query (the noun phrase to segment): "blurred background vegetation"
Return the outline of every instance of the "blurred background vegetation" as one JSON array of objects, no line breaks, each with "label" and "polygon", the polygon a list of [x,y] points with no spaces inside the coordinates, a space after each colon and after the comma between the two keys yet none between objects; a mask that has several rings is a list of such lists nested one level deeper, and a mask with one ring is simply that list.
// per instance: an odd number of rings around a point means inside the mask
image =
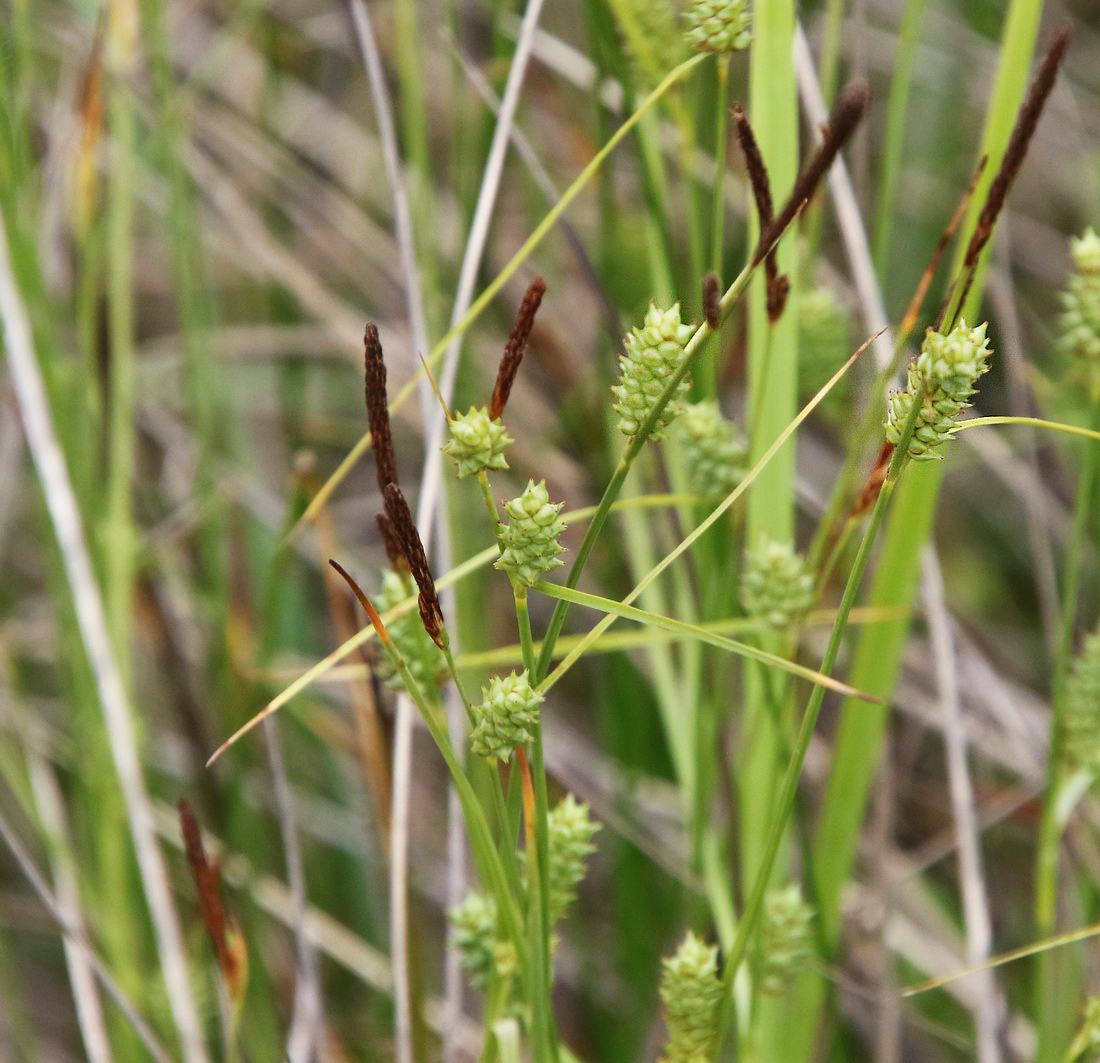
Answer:
[{"label": "blurred background vegetation", "polygon": [[[387,818],[392,697],[354,655],[206,770],[216,746],[361,624],[323,562],[337,556],[373,595],[386,562],[373,519],[381,507],[369,456],[355,464],[308,526],[286,535],[363,434],[362,335],[366,320],[379,323],[394,396],[420,365],[376,108],[348,7],[313,0],[225,3],[207,0],[9,0],[0,25],[0,192],[11,288],[29,314],[33,349],[104,602],[103,623],[132,715],[143,810],[119,780],[125,728],[109,723],[48,498],[57,485],[31,461],[27,408],[5,359],[0,374],[0,813],[10,845],[0,848],[0,1060],[146,1059],[150,1050],[111,996],[86,984],[79,947],[67,955],[56,915],[93,950],[175,1060],[181,1002],[162,977],[164,943],[132,838],[154,829],[183,935],[187,982],[214,1058],[283,1059],[290,1029],[293,1059],[394,1059]],[[982,381],[978,409],[1086,423],[1091,395],[1055,346],[1070,236],[1100,222],[1100,4],[985,0],[803,2],[797,11],[828,99],[852,75],[869,79],[875,102],[845,156],[889,320],[899,321],[975,167],[1009,16],[1033,17],[1038,51],[1065,19],[1076,28],[1068,59],[995,237],[980,318],[990,318],[995,367]],[[453,406],[487,402],[499,353],[528,280],[541,273],[549,286],[506,420],[516,440],[498,498],[542,478],[571,511],[596,501],[619,453],[607,412],[622,337],[654,297],[701,318],[699,213],[709,210],[720,82],[706,61],[622,144],[464,334]],[[1015,427],[969,433],[951,446],[934,531],[985,874],[992,953],[1037,941],[1033,888],[1063,570],[1085,444]],[[822,1059],[978,1059],[977,997],[993,993],[998,1025],[991,1058],[1031,1059],[1035,1049],[1034,962],[1006,966],[986,991],[974,981],[902,1001],[897,987],[968,963],[933,626],[923,598],[902,661],[850,883],[843,892],[841,946],[816,960],[828,989],[827,1021],[808,1038]],[[707,934],[649,654],[609,642],[556,685],[545,716],[552,791],[573,791],[605,825],[577,904],[561,930],[556,1008],[564,1042],[584,1061],[653,1059],[662,1039],[656,979],[687,924]],[[371,0],[369,14],[392,100],[431,346],[446,332],[523,10],[503,0]],[[546,6],[534,44],[473,290],[492,282],[589,160],[662,75],[688,56],[668,4],[568,0]],[[413,1031],[418,1057],[464,1059],[480,1053],[479,1002],[467,992],[460,1021],[441,1019],[449,880],[445,771],[420,729],[412,757],[409,853],[412,993],[425,1023]],[[827,192],[820,194],[792,238],[803,402],[870,332]],[[800,432],[792,486],[798,543],[807,544],[845,456],[855,452],[865,475],[880,436],[853,434],[859,414],[882,399],[865,358]],[[224,851],[223,894],[249,952],[239,1049],[220,1046],[217,972],[180,839],[175,803],[184,796]],[[458,583],[455,626],[474,690],[490,669],[518,666],[508,583],[484,569]],[[675,518],[627,522],[606,534],[588,575],[593,589],[618,598],[684,534]],[[1100,806],[1086,800],[1071,819],[1062,852],[1059,930],[1095,922],[1100,901]],[[731,134],[720,266],[728,284],[751,249],[751,197]],[[493,543],[477,491],[444,477],[450,557],[460,562]],[[735,311],[722,332],[716,385],[728,414],[745,420],[748,315]],[[830,697],[803,778],[798,820],[808,838],[823,800],[838,709]],[[401,405],[394,429],[402,482],[415,500],[431,401]],[[1073,1031],[1084,996],[1100,991],[1095,944],[1072,949],[1058,1029]],[[1099,608],[1094,526],[1082,551],[1078,623],[1093,628]],[[754,114],[748,57],[731,60],[727,93]],[[308,1047],[312,1019],[304,983],[322,987],[324,1036]],[[736,800],[731,763],[719,756],[718,806]],[[803,658],[816,668],[826,627],[804,630]],[[655,461],[636,491],[659,489],[678,476]],[[931,322],[948,282],[936,277],[918,328]],[[27,877],[29,859],[60,908],[52,913]],[[887,105],[912,62],[899,122]],[[632,39],[623,12],[658,20]],[[788,1000],[787,1024],[818,1024]],[[739,516],[711,553],[741,539]],[[718,559],[713,579],[733,583],[736,569]]]}]

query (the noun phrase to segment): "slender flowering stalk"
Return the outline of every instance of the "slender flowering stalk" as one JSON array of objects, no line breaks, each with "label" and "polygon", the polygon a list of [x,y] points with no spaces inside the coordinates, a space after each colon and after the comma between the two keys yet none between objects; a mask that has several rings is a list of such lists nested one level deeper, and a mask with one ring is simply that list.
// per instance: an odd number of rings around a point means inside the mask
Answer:
[{"label": "slender flowering stalk", "polygon": [[[684,347],[694,331],[693,326],[681,323],[679,302],[664,311],[651,303],[641,328],[634,328],[624,341],[626,353],[620,357],[620,382],[611,389],[618,400],[613,408],[619,415],[618,429],[628,437],[634,437],[649,418],[668,381],[682,364],[685,355]],[[685,378],[679,384],[673,397],[667,404],[649,436],[650,441],[663,438],[664,431],[681,411],[690,385]]]}]

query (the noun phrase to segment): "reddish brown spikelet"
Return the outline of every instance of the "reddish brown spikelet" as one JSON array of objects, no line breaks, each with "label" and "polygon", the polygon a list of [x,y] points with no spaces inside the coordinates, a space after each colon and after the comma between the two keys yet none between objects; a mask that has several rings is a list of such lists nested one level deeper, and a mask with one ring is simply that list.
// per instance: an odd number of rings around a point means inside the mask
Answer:
[{"label": "reddish brown spikelet", "polygon": [[[787,274],[777,274],[768,278],[766,286],[766,306],[770,324],[774,325],[780,318],[786,305],[790,290],[790,280]],[[770,255],[765,264],[772,261]]]},{"label": "reddish brown spikelet", "polygon": [[531,282],[520,305],[500,363],[490,406],[489,417],[493,421],[502,415],[508,400],[513,383],[527,348],[537,312],[546,289],[546,283],[540,275]]},{"label": "reddish brown spikelet", "polygon": [[850,138],[865,113],[870,101],[870,87],[864,79],[856,78],[843,89],[837,99],[822,141],[804,165],[782,210],[763,231],[753,261],[759,264],[805,204],[814,194],[821,180],[844,145]]},{"label": "reddish brown spikelet", "polygon": [[422,542],[410,511],[399,486],[391,483],[383,491],[387,517],[395,536],[408,563],[410,572],[419,590],[418,602],[420,614],[427,633],[441,649],[445,649],[443,638],[443,616],[433,578],[430,571]]},{"label": "reddish brown spikelet", "polygon": [[992,181],[974,233],[968,246],[964,266],[968,268],[975,265],[981,252],[991,235],[1008,193],[1026,155],[1032,138],[1063,61],[1072,33],[1072,27],[1067,24],[1058,30],[1042,63],[1032,80],[1006,147],[1000,168]]},{"label": "reddish brown spikelet", "polygon": [[721,296],[721,283],[717,273],[711,271],[704,276],[702,284],[702,301],[704,317],[709,327],[713,330],[717,330],[720,326]]},{"label": "reddish brown spikelet", "polygon": [[895,449],[895,445],[884,439],[878,455],[865,484],[850,514],[850,519],[857,519],[870,510],[877,499],[885,480]]},{"label": "reddish brown spikelet", "polygon": [[[769,232],[773,220],[774,206],[767,169],[748,118],[740,105],[736,105],[733,112],[737,129],[738,140],[744,156],[758,214],[761,238]],[[774,239],[764,255],[764,262],[769,322],[774,324],[782,314],[790,288],[789,279],[779,276]]]},{"label": "reddish brown spikelet", "polygon": [[376,467],[377,478],[380,490],[384,490],[388,483],[397,483],[397,471],[389,417],[385,367],[382,347],[376,325],[372,322],[366,326],[364,341],[365,356],[364,360],[365,400]]},{"label": "reddish brown spikelet", "polygon": [[394,532],[388,517],[383,513],[378,513],[376,518],[386,554],[391,566],[397,571],[408,571],[408,564],[402,551],[401,546]]},{"label": "reddish brown spikelet", "polygon": [[243,994],[247,957],[239,934],[226,914],[220,894],[220,872],[208,859],[203,844],[199,824],[189,803],[185,798],[181,798],[178,805],[181,830],[187,861],[197,888],[200,913],[209,935],[221,972],[231,996],[238,1001]]}]

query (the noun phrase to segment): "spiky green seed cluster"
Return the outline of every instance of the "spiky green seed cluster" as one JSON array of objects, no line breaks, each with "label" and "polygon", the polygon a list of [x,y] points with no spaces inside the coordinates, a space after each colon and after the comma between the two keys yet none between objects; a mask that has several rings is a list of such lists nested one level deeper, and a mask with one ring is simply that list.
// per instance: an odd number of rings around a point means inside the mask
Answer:
[{"label": "spiky green seed cluster", "polygon": [[[625,354],[620,357],[620,382],[611,389],[618,400],[613,407],[619,415],[618,429],[630,438],[637,434],[650,416],[669,379],[681,365],[684,355],[684,347],[694,330],[690,325],[681,323],[679,302],[664,311],[651,303],[641,328],[634,328],[624,340]],[[664,431],[682,411],[689,384],[686,378],[680,383],[659,417],[650,440],[662,439]]]},{"label": "spiky green seed cluster", "polygon": [[1067,762],[1072,769],[1083,768],[1100,773],[1100,629],[1086,637],[1080,652],[1073,661],[1066,685],[1063,715],[1064,751]]},{"label": "spiky green seed cluster", "polygon": [[489,688],[484,688],[482,705],[472,707],[475,724],[471,737],[471,748],[477,754],[493,760],[508,761],[514,749],[531,741],[538,718],[539,706],[544,698],[531,687],[526,670],[518,675],[514,672],[503,678],[491,678]]},{"label": "spiky green seed cluster", "polygon": [[696,50],[723,53],[741,50],[747,47],[751,40],[751,19],[746,0],[694,0],[684,13],[685,33],[688,43]]},{"label": "spiky green seed cluster", "polygon": [[683,444],[683,465],[687,474],[688,487],[695,494],[709,500],[723,498],[737,486],[744,476],[747,450],[734,425],[723,417],[716,402],[711,401],[688,405],[683,415],[676,423],[674,432]]},{"label": "spiky green seed cluster", "polygon": [[909,457],[915,460],[939,460],[935,449],[949,439],[960,412],[969,405],[967,400],[975,393],[974,384],[977,378],[988,370],[987,358],[990,353],[986,334],[987,322],[971,330],[960,318],[959,325],[946,335],[928,329],[919,356],[909,363],[906,389],[891,389],[884,425],[888,441],[897,446],[914,403],[918,402],[920,407],[908,450]]},{"label": "spiky green seed cluster", "polygon": [[449,910],[447,914],[453,929],[453,943],[460,953],[460,965],[467,973],[471,987],[482,988],[487,985],[496,966],[494,954],[497,934],[497,907],[494,899],[476,891],[471,891],[460,905]]},{"label": "spiky green seed cluster", "polygon": [[[814,394],[833,376],[850,354],[850,314],[830,288],[822,286],[800,294],[798,301],[798,340],[800,385],[803,394]],[[828,406],[845,408],[853,391],[852,375],[849,371],[833,388],[822,402]]]},{"label": "spiky green seed cluster", "polygon": [[455,416],[450,425],[451,439],[441,448],[457,462],[459,479],[485,469],[508,469],[504,454],[505,449],[513,442],[499,418],[490,420],[487,407],[476,408],[472,406],[467,413]]},{"label": "spiky green seed cluster", "polygon": [[1071,239],[1071,253],[1077,272],[1070,277],[1067,290],[1062,296],[1064,308],[1060,321],[1059,347],[1068,354],[1092,363],[1100,363],[1100,237],[1091,227],[1079,238]]},{"label": "spiky green seed cluster", "polygon": [[662,1058],[663,1063],[706,1063],[711,1057],[718,1026],[718,1007],[724,991],[718,975],[718,946],[708,946],[689,931],[675,955],[662,960],[663,969],[660,990],[669,1037]]},{"label": "spiky green seed cluster", "polygon": [[798,972],[800,965],[811,953],[810,929],[813,912],[803,899],[799,885],[792,883],[772,891],[766,896],[757,954],[757,973],[760,991],[767,994],[778,994],[786,988]]},{"label": "spiky green seed cluster", "polygon": [[[430,695],[447,672],[446,660],[442,652],[428,634],[416,608],[412,608],[387,623],[387,628],[397,649],[420,688]],[[411,579],[392,570],[386,570],[383,574],[381,591],[377,603],[378,612],[383,613],[410,597],[416,598],[416,589]],[[384,669],[388,684],[396,689],[405,690],[405,684],[400,673],[390,667],[387,660]]]},{"label": "spiky green seed cluster", "polygon": [[564,503],[551,504],[544,480],[537,484],[530,480],[528,486],[521,496],[503,504],[510,522],[498,524],[498,535],[502,549],[501,555],[494,565],[523,586],[532,587],[547,571],[562,564],[558,556],[565,551],[557,540],[566,526],[557,517]]},{"label": "spiky green seed cluster", "polygon": [[591,819],[589,806],[585,803],[579,803],[568,793],[548,814],[548,848],[549,906],[551,923],[556,923],[564,916],[576,895],[577,888],[584,877],[587,858],[596,849],[591,840],[601,824]]},{"label": "spiky green seed cluster", "polygon": [[792,619],[806,610],[812,604],[814,583],[812,574],[807,571],[804,559],[796,553],[792,545],[764,539],[747,555],[741,583],[741,603],[747,615],[777,629],[786,627]]}]

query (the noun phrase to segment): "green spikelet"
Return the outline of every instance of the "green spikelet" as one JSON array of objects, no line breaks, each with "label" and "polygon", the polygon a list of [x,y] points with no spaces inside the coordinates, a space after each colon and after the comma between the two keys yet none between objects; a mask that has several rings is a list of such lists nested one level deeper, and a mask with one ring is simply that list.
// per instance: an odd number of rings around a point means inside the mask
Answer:
[{"label": "green spikelet", "polygon": [[447,914],[453,930],[453,944],[459,950],[461,967],[467,973],[470,984],[473,988],[483,988],[487,985],[496,966],[495,955],[497,940],[497,906],[493,899],[479,892],[471,891],[460,905],[449,910]]},{"label": "green spikelet", "polygon": [[487,407],[472,408],[466,414],[455,416],[450,425],[451,438],[441,449],[457,462],[459,479],[484,469],[508,469],[504,454],[505,449],[513,442],[499,418],[490,420]]},{"label": "green spikelet", "polygon": [[1091,227],[1081,237],[1071,240],[1071,253],[1077,272],[1070,277],[1067,290],[1062,296],[1064,308],[1060,321],[1059,348],[1068,354],[1093,364],[1094,369],[1100,370],[1100,238]]},{"label": "green spikelet", "polygon": [[[613,408],[619,415],[618,429],[626,436],[632,437],[638,433],[652,412],[670,377],[679,368],[684,356],[684,346],[694,331],[691,326],[681,323],[679,302],[666,311],[651,303],[642,328],[634,328],[624,340],[626,353],[620,357],[620,382],[611,389],[618,400]],[[650,438],[655,441],[663,437],[664,430],[682,411],[689,384],[686,378],[681,382],[672,398],[664,409]]]},{"label": "green spikelet", "polygon": [[635,76],[642,85],[655,86],[666,74],[687,57],[683,38],[677,30],[677,5],[669,0],[608,0],[630,55]]},{"label": "green spikelet", "polygon": [[588,804],[576,802],[571,794],[567,794],[548,814],[548,856],[550,920],[552,924],[558,922],[566,913],[576,895],[577,888],[584,877],[587,858],[596,849],[590,840],[601,825],[590,818]]},{"label": "green spikelet", "polygon": [[757,953],[757,974],[760,991],[766,994],[779,994],[788,986],[811,951],[810,929],[813,913],[803,900],[799,886],[794,882],[784,887],[771,891],[766,897]]},{"label": "green spikelet", "polygon": [[747,555],[741,585],[741,603],[747,615],[777,629],[786,627],[792,619],[809,608],[813,599],[813,576],[806,569],[804,560],[789,543],[774,542],[765,538]]},{"label": "green spikelet", "polygon": [[709,500],[722,499],[739,484],[746,471],[747,450],[734,425],[722,416],[717,404],[711,401],[687,405],[683,416],[675,422],[674,434],[681,442],[683,450],[683,465],[687,474],[688,487],[693,493]]},{"label": "green spikelet", "polygon": [[498,535],[502,549],[501,555],[494,565],[520,584],[530,588],[548,571],[563,564],[557,556],[565,551],[557,540],[566,527],[557,517],[564,503],[551,504],[544,480],[537,484],[530,480],[528,486],[522,495],[503,504],[510,522],[498,524]]},{"label": "green spikelet", "polygon": [[[413,608],[388,623],[387,627],[395,645],[417,683],[426,694],[432,695],[438,684],[447,674],[446,660],[442,652],[428,634],[417,610]],[[412,579],[387,569],[383,574],[381,594],[376,605],[380,613],[384,613],[409,597],[417,595]],[[383,667],[388,684],[395,689],[404,690],[405,686],[400,674],[389,667],[388,662]]]},{"label": "green spikelet", "polygon": [[949,439],[959,413],[969,405],[968,399],[975,393],[974,384],[977,378],[988,370],[988,340],[986,336],[987,323],[970,330],[963,320],[947,335],[928,330],[919,355],[909,363],[905,390],[891,389],[884,425],[888,441],[897,446],[914,401],[921,403],[908,449],[909,457],[915,460],[938,460],[941,456],[934,451]]},{"label": "green spikelet", "polygon": [[694,50],[725,53],[746,49],[751,41],[751,17],[745,0],[693,0],[683,15],[686,39]]},{"label": "green spikelet", "polygon": [[1081,651],[1074,660],[1066,683],[1063,715],[1064,753],[1068,767],[1073,770],[1082,768],[1100,774],[1100,630],[1086,637]]},{"label": "green spikelet", "polygon": [[[798,306],[800,392],[807,397],[813,395],[830,379],[852,352],[850,346],[850,315],[830,288],[818,287],[799,295]],[[847,409],[854,389],[852,373],[848,372],[834,387],[822,402],[827,410],[835,415]]]},{"label": "green spikelet", "polygon": [[723,993],[722,984],[718,976],[718,946],[708,946],[689,931],[674,957],[663,959],[660,991],[669,1038],[662,1056],[662,1063],[707,1063],[712,1054],[718,1023],[718,1007]]},{"label": "green spikelet", "polygon": [[526,670],[518,675],[514,672],[503,678],[492,678],[488,688],[483,688],[483,703],[472,708],[475,725],[471,735],[471,749],[477,754],[492,760],[508,761],[514,749],[532,740],[542,698],[532,687]]}]

